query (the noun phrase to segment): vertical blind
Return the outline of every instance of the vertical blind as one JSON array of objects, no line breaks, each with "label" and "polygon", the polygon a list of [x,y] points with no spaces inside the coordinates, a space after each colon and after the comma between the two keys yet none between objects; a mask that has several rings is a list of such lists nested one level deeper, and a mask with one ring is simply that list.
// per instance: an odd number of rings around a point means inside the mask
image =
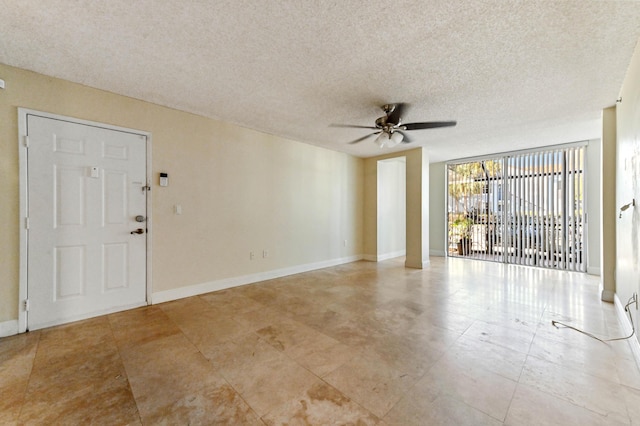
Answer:
[{"label": "vertical blind", "polygon": [[534,152],[518,153],[482,160],[448,164],[448,251],[450,256],[456,256],[565,270],[586,271],[584,251],[585,213],[585,147],[580,145]]}]

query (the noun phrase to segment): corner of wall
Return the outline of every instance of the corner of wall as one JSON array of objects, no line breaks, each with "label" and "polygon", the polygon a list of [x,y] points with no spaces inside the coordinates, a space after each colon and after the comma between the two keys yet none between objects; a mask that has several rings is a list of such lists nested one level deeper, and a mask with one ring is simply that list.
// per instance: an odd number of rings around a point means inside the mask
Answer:
[{"label": "corner of wall", "polygon": [[5,337],[6,337],[18,334],[18,321],[16,320],[10,320],[8,321],[0,322],[0,338]]}]

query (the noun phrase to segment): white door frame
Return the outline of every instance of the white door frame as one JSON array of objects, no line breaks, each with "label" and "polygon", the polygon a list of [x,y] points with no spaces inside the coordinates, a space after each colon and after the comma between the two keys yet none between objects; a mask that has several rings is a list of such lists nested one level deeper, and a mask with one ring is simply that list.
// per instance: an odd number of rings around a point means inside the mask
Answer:
[{"label": "white door frame", "polygon": [[[152,136],[150,132],[116,126],[49,113],[23,108],[18,108],[19,156],[19,188],[20,208],[19,212],[20,248],[18,318],[18,333],[24,333],[27,329],[27,308],[26,304],[28,279],[27,272],[28,243],[27,224],[28,200],[27,157],[26,153],[27,131],[27,117],[31,115],[101,128],[105,129],[125,132],[140,135],[146,137],[146,184],[150,189],[152,180],[151,161]],[[152,260],[151,250],[152,244],[152,209],[151,191],[149,190],[146,197],[147,220],[146,224],[148,231],[146,235],[146,298],[147,304],[151,304],[152,286],[151,264]]]}]

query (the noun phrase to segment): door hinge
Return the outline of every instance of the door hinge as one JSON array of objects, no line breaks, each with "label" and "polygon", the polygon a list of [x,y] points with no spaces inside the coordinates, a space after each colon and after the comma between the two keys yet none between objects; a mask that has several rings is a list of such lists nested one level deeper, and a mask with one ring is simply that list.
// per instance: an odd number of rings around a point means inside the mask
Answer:
[{"label": "door hinge", "polygon": [[25,134],[23,143],[26,148],[29,148],[29,137],[30,136],[26,135]]},{"label": "door hinge", "polygon": [[29,299],[25,299],[23,302],[23,307],[25,312],[28,312],[30,307]]},{"label": "door hinge", "polygon": [[25,229],[27,229],[27,231],[30,227],[30,222],[29,217],[25,217]]}]

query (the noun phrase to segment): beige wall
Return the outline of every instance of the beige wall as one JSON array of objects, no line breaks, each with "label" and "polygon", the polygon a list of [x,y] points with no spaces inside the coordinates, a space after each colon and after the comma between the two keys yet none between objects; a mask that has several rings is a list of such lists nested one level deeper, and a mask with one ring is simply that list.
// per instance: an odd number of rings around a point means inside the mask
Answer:
[{"label": "beige wall", "polygon": [[446,168],[446,163],[441,162],[439,163],[431,163],[429,167],[429,251],[431,256],[446,256],[446,251],[445,247],[447,243],[446,237],[447,233],[446,212],[446,176],[445,172]]},{"label": "beige wall", "polygon": [[[640,136],[640,44],[638,44],[625,78],[621,93],[622,102],[616,106],[616,137],[617,141],[616,148],[617,165],[616,170],[616,200],[615,204],[616,232],[616,293],[621,302],[625,304],[632,294],[640,292]],[[635,198],[636,206],[622,213],[622,218],[618,217],[620,207]],[[633,309],[636,331],[639,326],[637,310]]]},{"label": "beige wall", "polygon": [[377,260],[378,249],[377,244],[377,168],[378,161],[382,158],[369,158],[364,160],[364,186],[363,190],[364,194],[363,227],[363,252],[365,259],[373,261]]},{"label": "beige wall", "polygon": [[422,268],[429,265],[429,160],[426,148],[418,148],[407,152],[407,218],[406,257],[405,266],[415,268]]},{"label": "beige wall", "polygon": [[[363,252],[363,159],[253,131],[236,126],[10,67],[0,64],[0,77],[6,81],[6,90],[0,90],[0,191],[2,203],[0,210],[0,323],[17,319],[19,276],[19,216],[17,108],[21,107],[151,132],[152,136],[153,203],[152,272],[154,293],[264,272],[292,270],[303,265],[311,266],[341,261],[360,256]],[[157,186],[158,172],[169,172],[170,184],[166,189]],[[174,215],[174,204],[181,204],[183,211],[181,215]],[[249,251],[257,252],[254,261],[249,258]],[[261,257],[263,249],[268,251],[268,258]]]},{"label": "beige wall", "polygon": [[[603,110],[602,116],[601,183],[602,187],[600,213],[602,226],[600,230],[601,238],[601,250],[600,257],[602,289],[601,299],[613,303],[616,289],[615,278],[616,256],[616,227],[618,212],[616,208],[616,107],[614,106]],[[589,229],[591,233],[593,220],[589,220]]]}]

